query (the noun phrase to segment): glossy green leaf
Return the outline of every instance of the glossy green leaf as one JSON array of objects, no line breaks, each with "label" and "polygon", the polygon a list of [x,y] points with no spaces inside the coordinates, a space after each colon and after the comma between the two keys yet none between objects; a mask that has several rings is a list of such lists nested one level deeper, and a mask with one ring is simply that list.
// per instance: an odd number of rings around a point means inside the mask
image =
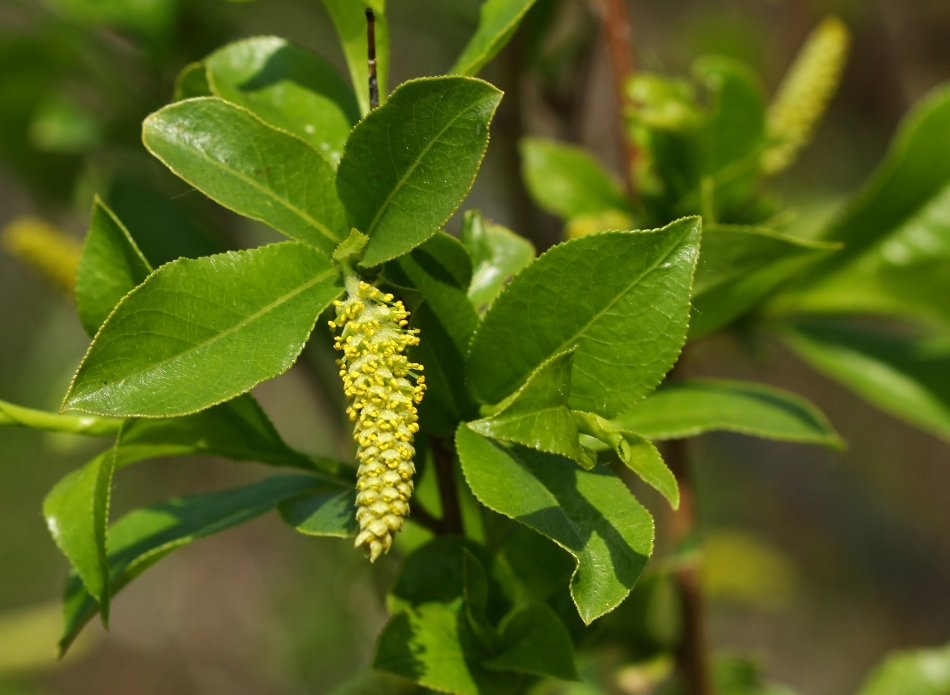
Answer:
[{"label": "glossy green leaf", "polygon": [[176,79],[173,95],[173,102],[198,97],[212,96],[204,62],[194,62],[185,66],[179,73]]},{"label": "glossy green leaf", "polygon": [[198,98],[175,103],[150,115],[143,124],[143,139],[146,147],[177,175],[215,201],[244,216],[261,221],[290,237],[312,244],[329,255],[349,230],[343,209],[334,189],[334,170],[329,160],[296,136],[269,126],[248,110],[217,98]]},{"label": "glossy green leaf", "polygon": [[566,457],[591,470],[596,463],[596,459],[579,444],[578,429],[573,416],[567,405],[570,391],[574,354],[572,349],[549,359],[540,366],[517,391],[495,407],[488,417],[468,423],[468,427],[483,436],[502,441],[520,444],[536,450]]},{"label": "glossy green leaf", "polygon": [[356,536],[358,525],[355,518],[355,486],[344,488],[333,486],[327,487],[281,502],[278,507],[282,519],[289,525],[304,535],[342,537]]},{"label": "glossy green leaf", "polygon": [[341,293],[339,275],[327,257],[305,244],[286,242],[248,251],[232,252],[195,260],[183,259],[161,267],[149,279],[124,298],[94,340],[67,394],[63,408],[103,415],[140,416],[167,416],[193,413],[239,395],[260,382],[286,371],[299,355],[320,313]]},{"label": "glossy green leaf", "polygon": [[436,233],[458,207],[470,189],[487,147],[490,123],[502,96],[501,92],[486,82],[472,78],[456,76],[418,79],[406,82],[395,91],[388,102],[364,118],[351,133],[337,176],[337,191],[349,214],[351,223],[371,239],[361,264],[370,267],[404,254]]},{"label": "glossy green leaf", "polygon": [[534,0],[486,0],[481,4],[479,21],[476,31],[453,66],[447,73],[475,76],[510,40],[522,20],[534,3]]},{"label": "glossy green leaf", "polygon": [[502,636],[502,646],[499,653],[483,663],[489,668],[502,671],[507,670],[573,681],[580,680],[574,660],[573,644],[567,629],[552,609],[541,603],[532,603],[508,616],[501,626]]},{"label": "glossy green leaf", "polygon": [[535,250],[531,242],[503,227],[486,221],[477,211],[472,210],[465,213],[460,239],[469,251],[474,268],[468,291],[468,297],[479,313],[483,313],[494,301],[514,275],[533,261],[535,257]]},{"label": "glossy green leaf", "polygon": [[620,181],[616,176],[608,172],[583,148],[540,138],[525,138],[520,144],[524,179],[535,202],[543,209],[565,219],[588,215],[595,215],[610,211],[629,213],[629,206]]},{"label": "glossy green leaf", "polygon": [[790,392],[753,382],[706,379],[687,379],[668,383],[630,410],[612,421],[617,427],[635,432],[649,438],[662,440],[686,438],[713,431],[730,431],[768,439],[825,445],[839,448],[844,444],[824,415],[808,401]]},{"label": "glossy green leaf", "polygon": [[578,566],[571,580],[571,593],[581,618],[587,624],[612,610],[624,600],[644,569],[653,546],[653,522],[648,512],[639,504],[619,478],[602,466],[586,472],[567,459],[518,446],[503,447],[462,426],[455,437],[465,479],[479,501],[490,509],[514,519],[548,537],[574,556]]},{"label": "glossy green leaf", "polygon": [[353,92],[332,65],[320,56],[278,37],[266,36],[246,39],[232,43],[217,51],[206,59],[208,80],[215,95],[249,110],[271,125],[293,133],[309,143],[335,164],[339,163],[349,131],[359,118],[360,112]]},{"label": "glossy green leaf", "polygon": [[[280,502],[326,484],[322,479],[303,475],[273,476],[251,485],[226,491],[173,499],[130,512],[110,527],[108,537],[108,559],[111,572],[109,586],[112,597],[143,572],[171,552],[196,540],[244,523],[273,508]],[[67,581],[65,600],[65,629],[60,644],[61,651],[65,652],[84,626],[98,611],[98,605],[75,576]]]},{"label": "glossy green leaf", "polygon": [[903,123],[884,161],[865,188],[827,231],[824,238],[845,243],[845,250],[833,259],[834,264],[842,264],[855,258],[903,225],[945,191],[950,182],[950,140],[945,136],[950,123],[950,87],[943,86],[917,105]]},{"label": "glossy green leaf", "polygon": [[454,534],[444,534],[436,537],[411,553],[406,559],[387,599],[387,609],[394,614],[413,607],[428,603],[450,604],[464,595],[464,559],[466,550],[474,547],[471,541]]},{"label": "glossy green leaf", "polygon": [[657,448],[645,437],[623,428],[594,414],[574,411],[573,415],[577,423],[579,431],[585,435],[596,438],[599,442],[613,450],[624,464],[636,473],[648,484],[660,492],[670,503],[675,510],[679,507],[680,497],[678,484],[675,476],[666,464]]},{"label": "glossy green leaf", "polygon": [[22,427],[53,432],[59,432],[90,436],[112,436],[117,435],[125,420],[115,418],[104,418],[90,415],[78,414],[59,414],[27,408],[0,400],[0,427],[7,426]]},{"label": "glossy green leaf", "polygon": [[608,417],[624,412],[653,390],[674,363],[686,338],[690,287],[698,253],[701,223],[698,218],[685,218],[658,230],[643,232],[606,232],[593,234],[555,246],[516,276],[486,314],[473,340],[469,358],[469,383],[474,397],[483,403],[497,403],[515,391],[542,362],[576,345],[569,406]]},{"label": "glossy green leaf", "polygon": [[83,327],[91,337],[95,334],[121,299],[147,278],[152,269],[126,228],[97,196],[93,206],[92,218],[78,266],[76,278],[76,297],[78,314]]},{"label": "glossy green leaf", "polygon": [[106,538],[112,482],[116,461],[116,446],[99,455],[88,464],[64,477],[44,499],[43,512],[49,530],[58,547],[69,560],[89,595],[98,603],[104,625],[108,625],[110,596],[108,589],[109,565],[106,549]]},{"label": "glossy green leaf", "polygon": [[693,312],[690,320],[689,335],[691,339],[705,335],[723,327],[757,305],[812,264],[840,247],[836,245],[805,240],[760,228],[729,225],[717,225],[704,228],[702,247],[693,284]]},{"label": "glossy green leaf", "polygon": [[477,658],[480,648],[464,614],[463,599],[458,597],[451,603],[426,603],[397,614],[385,626],[378,639],[373,669],[397,675],[438,691],[460,695],[515,695],[522,692],[530,680],[528,676],[490,670],[479,664]]},{"label": "glossy green leaf", "polygon": [[387,96],[387,82],[389,65],[390,43],[388,24],[385,14],[386,0],[363,0],[357,3],[350,0],[323,0],[341,42],[355,93],[362,115],[370,112],[368,78],[367,21],[365,10],[370,7],[375,13],[375,28],[377,75],[380,103],[385,103]]},{"label": "glossy green leaf", "polygon": [[864,399],[886,412],[950,442],[950,346],[856,327],[828,325],[815,322],[797,326],[785,335],[786,343],[806,361],[823,373],[853,390]]},{"label": "glossy green leaf", "polygon": [[890,656],[871,673],[858,695],[950,695],[950,645],[940,648],[898,652]]}]

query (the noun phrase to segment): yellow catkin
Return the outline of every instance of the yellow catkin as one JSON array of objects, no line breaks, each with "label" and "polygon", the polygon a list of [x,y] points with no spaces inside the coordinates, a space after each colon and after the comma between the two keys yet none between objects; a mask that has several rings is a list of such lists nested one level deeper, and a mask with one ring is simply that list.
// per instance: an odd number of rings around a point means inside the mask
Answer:
[{"label": "yellow catkin", "polygon": [[330,322],[331,329],[340,330],[335,347],[344,353],[338,362],[346,396],[350,403],[347,413],[355,424],[353,437],[358,447],[357,455],[359,463],[356,503],[356,518],[360,528],[355,543],[372,562],[390,549],[394,534],[402,529],[413,490],[414,456],[413,437],[418,430],[416,405],[421,401],[425,390],[424,377],[415,375],[423,366],[409,361],[405,354],[407,348],[420,342],[416,330],[406,328],[409,315],[402,302],[367,283],[353,280],[347,283],[348,297],[336,303],[336,319]]},{"label": "yellow catkin", "polygon": [[764,172],[771,175],[786,169],[795,159],[799,151],[811,138],[813,132],[837,89],[846,60],[850,41],[848,30],[838,18],[827,18],[811,33],[782,82],[767,114],[767,129],[772,144],[763,152],[762,167]]},{"label": "yellow catkin", "polygon": [[0,233],[0,242],[7,252],[37,272],[64,294],[70,297],[74,295],[76,273],[82,248],[81,244],[41,219],[29,217],[21,217],[10,222]]}]

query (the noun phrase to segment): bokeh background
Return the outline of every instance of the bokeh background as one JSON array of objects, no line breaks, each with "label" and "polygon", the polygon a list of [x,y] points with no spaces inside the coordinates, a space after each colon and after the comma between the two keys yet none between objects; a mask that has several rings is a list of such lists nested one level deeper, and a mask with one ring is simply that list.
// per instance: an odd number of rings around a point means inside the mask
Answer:
[{"label": "bokeh background", "polygon": [[[691,373],[763,380],[799,392],[821,406],[851,446],[843,454],[734,436],[710,436],[694,442],[703,529],[707,538],[710,640],[716,649],[760,654],[768,676],[810,695],[838,695],[855,691],[870,667],[892,648],[944,644],[950,634],[950,446],[868,407],[850,392],[817,376],[775,345],[760,346],[753,361],[729,335],[701,344],[689,355]],[[344,542],[298,536],[272,515],[176,552],[116,598],[111,633],[92,625],[72,656],[59,664],[53,658],[60,622],[58,602],[67,568],[43,525],[41,499],[62,475],[92,458],[100,444],[65,436],[2,428],[0,435],[0,694],[321,694],[368,664],[385,612],[382,597],[393,576],[394,562],[381,562],[371,569]],[[319,0],[0,0],[0,227],[25,214],[40,217],[81,241],[94,192],[105,197],[129,226],[159,246],[174,239],[201,254],[225,246],[251,246],[276,238],[272,232],[214,206],[151,161],[139,143],[138,123],[170,98],[177,70],[231,39],[262,34],[283,35],[342,65],[342,54]],[[801,163],[774,186],[797,212],[796,229],[808,235],[873,171],[901,117],[916,100],[950,76],[950,2],[938,0],[631,0],[630,5],[639,67],[672,75],[685,73],[696,56],[713,52],[739,58],[758,69],[772,91],[809,30],[826,14],[839,14],[853,33],[852,58],[829,116]],[[520,180],[517,141],[523,134],[543,134],[585,144],[619,172],[620,158],[607,56],[587,4],[581,0],[540,0],[534,17],[483,75],[507,91],[482,173],[464,209],[474,207],[545,246],[560,238],[558,223],[532,206]],[[0,252],[0,400],[55,410],[88,343],[71,305],[29,269]],[[393,83],[446,70],[475,26],[478,0],[390,0]],[[304,363],[255,392],[289,442],[312,453],[347,455],[335,404],[320,396]],[[164,497],[236,486],[263,475],[255,465],[183,458],[137,465],[117,477],[112,516]],[[646,493],[646,499],[664,532],[663,504]],[[544,36],[534,30],[546,12],[556,13]]]}]

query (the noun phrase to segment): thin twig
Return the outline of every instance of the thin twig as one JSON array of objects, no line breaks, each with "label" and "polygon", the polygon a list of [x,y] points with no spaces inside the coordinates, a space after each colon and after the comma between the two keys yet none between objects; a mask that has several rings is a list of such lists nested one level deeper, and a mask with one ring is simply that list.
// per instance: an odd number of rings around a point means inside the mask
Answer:
[{"label": "thin twig", "polygon": [[443,533],[463,534],[463,528],[455,472],[455,452],[450,440],[430,436],[430,444],[434,460],[443,512],[441,523]]},{"label": "thin twig", "polygon": [[629,77],[633,75],[636,69],[630,18],[625,0],[593,0],[607,46],[615,87],[617,102],[617,122],[624,153],[628,191],[632,196],[636,189],[634,177],[635,167],[638,156],[638,150],[630,135],[626,126],[624,113],[628,104],[627,90],[626,85]]},{"label": "thin twig", "polygon": [[375,14],[371,8],[366,8],[367,28],[368,66],[369,99],[370,107],[373,110],[379,106],[379,92],[377,76],[376,51],[375,26]]}]

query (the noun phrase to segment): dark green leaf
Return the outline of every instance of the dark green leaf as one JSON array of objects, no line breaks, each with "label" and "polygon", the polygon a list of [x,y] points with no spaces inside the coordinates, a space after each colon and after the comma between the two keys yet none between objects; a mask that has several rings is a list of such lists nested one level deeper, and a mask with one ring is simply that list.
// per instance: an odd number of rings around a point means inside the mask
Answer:
[{"label": "dark green leaf", "polygon": [[626,411],[656,387],[677,358],[685,339],[689,309],[689,292],[698,251],[701,224],[698,218],[685,218],[659,230],[644,232],[607,232],[592,234],[554,247],[517,275],[488,311],[473,340],[469,358],[469,383],[474,397],[483,403],[496,403],[515,391],[542,362],[576,345],[570,407],[610,417]]},{"label": "dark green leaf", "polygon": [[88,464],[64,477],[44,499],[43,513],[51,535],[78,575],[87,592],[98,604],[104,624],[108,625],[110,596],[108,589],[109,563],[106,551],[106,538],[112,482],[116,461],[117,440],[116,446],[99,455]]},{"label": "dark green leaf", "polygon": [[404,254],[436,233],[461,203],[473,183],[487,146],[490,122],[501,98],[501,91],[478,79],[457,76],[413,80],[400,86],[387,103],[366,116],[351,133],[337,176],[337,189],[353,225],[371,238],[362,263],[370,267]]},{"label": "dark green leaf", "polygon": [[347,537],[356,535],[358,528],[355,517],[355,487],[342,488],[327,486],[327,487],[280,503],[278,507],[282,519],[302,534],[317,536]]},{"label": "dark green leaf", "polygon": [[622,462],[641,477],[644,481],[657,490],[668,500],[674,509],[678,508],[680,499],[679,490],[676,478],[665,462],[656,447],[645,437],[623,428],[594,414],[574,411],[573,415],[581,433],[595,438],[614,451]]},{"label": "dark green leaf", "polygon": [[567,405],[570,390],[574,351],[570,350],[545,361],[517,391],[493,409],[488,417],[468,423],[468,427],[483,436],[502,441],[516,443],[541,451],[566,457],[573,460],[586,469],[594,468],[596,459],[580,445],[578,429],[573,416]]},{"label": "dark green leaf", "polygon": [[823,414],[808,401],[792,393],[757,383],[707,379],[688,379],[667,384],[629,411],[612,421],[615,425],[653,439],[676,439],[690,437],[712,431],[731,431],[769,439],[826,445],[841,448],[842,441]]},{"label": "dark green leaf", "polygon": [[97,196],[94,202],[91,222],[80,259],[76,277],[76,297],[78,314],[85,330],[91,337],[95,334],[121,299],[146,279],[152,269],[127,230],[103,202]]},{"label": "dark green leaf", "polygon": [[551,608],[542,603],[532,603],[509,616],[502,624],[502,647],[498,654],[484,662],[486,667],[502,671],[508,670],[573,681],[580,680],[574,661],[573,645],[567,629]]},{"label": "dark green leaf", "polygon": [[237,396],[262,381],[286,371],[300,353],[320,313],[341,292],[338,272],[327,257],[305,244],[286,242],[248,251],[232,252],[195,260],[183,259],[164,266],[123,300],[97,335],[72,383],[63,408],[105,415],[140,416],[162,416],[190,414]]},{"label": "dark green leaf", "polygon": [[469,211],[465,213],[461,235],[461,241],[469,251],[474,268],[468,292],[469,299],[479,312],[483,313],[494,301],[514,275],[533,261],[535,257],[535,249],[529,241],[501,226],[485,221],[477,211]]},{"label": "dark green leaf", "polygon": [[452,68],[447,73],[475,76],[508,42],[514,34],[519,24],[533,4],[535,0],[485,0],[481,5],[479,22],[475,33]]},{"label": "dark green leaf", "polygon": [[173,101],[179,101],[191,98],[212,96],[204,63],[200,62],[195,62],[187,65],[180,71],[176,79],[173,97]]},{"label": "dark green leaf", "polygon": [[[226,491],[173,499],[131,512],[114,524],[108,534],[108,555],[111,572],[110,594],[114,596],[140,574],[173,551],[196,540],[244,523],[271,509],[280,502],[326,484],[324,480],[312,476],[292,475],[272,477],[251,485]],[[84,626],[98,611],[98,605],[75,576],[67,582],[65,601],[66,630],[59,644],[64,653]]]},{"label": "dark green leaf", "polygon": [[899,652],[890,656],[871,673],[858,695],[950,695],[950,646],[940,648]]},{"label": "dark green leaf", "polygon": [[550,538],[574,556],[578,565],[571,581],[571,593],[582,619],[588,624],[613,609],[623,601],[641,574],[652,551],[653,523],[649,514],[630,493],[620,479],[602,466],[586,472],[567,459],[517,446],[505,448],[461,425],[455,438],[466,480],[480,502],[495,511],[518,521]]},{"label": "dark green leaf", "polygon": [[371,8],[375,14],[375,28],[377,75],[380,103],[385,103],[387,96],[387,80],[389,65],[390,44],[388,24],[385,14],[385,0],[363,0],[357,3],[350,0],[323,0],[340,39],[361,113],[365,116],[370,111],[368,79],[367,44],[367,19],[365,13],[366,8]]},{"label": "dark green leaf", "polygon": [[348,232],[343,209],[334,189],[334,172],[330,161],[296,136],[269,126],[249,111],[217,98],[198,98],[172,104],[149,116],[143,124],[143,139],[147,148],[177,175],[220,204],[244,216],[261,221],[290,237],[312,244],[329,255]]},{"label": "dark green leaf", "polygon": [[208,80],[215,95],[250,110],[269,124],[293,133],[312,145],[335,164],[339,163],[349,131],[359,118],[360,110],[353,93],[330,63],[321,57],[281,38],[266,36],[246,39],[228,45],[206,58]]},{"label": "dark green leaf", "polygon": [[786,335],[786,343],[815,368],[850,388],[863,398],[884,411],[950,442],[950,345],[931,342],[859,328],[813,323],[800,325]]},{"label": "dark green leaf", "polygon": [[705,335],[723,327],[754,307],[781,286],[799,274],[805,268],[840,247],[836,245],[805,240],[759,228],[728,225],[718,225],[704,228],[702,247],[693,286],[693,312],[690,320],[689,335],[691,339]]},{"label": "dark green leaf", "polygon": [[629,205],[623,192],[622,185],[617,177],[608,172],[585,150],[579,147],[539,138],[526,138],[519,144],[523,160],[523,176],[532,196],[539,206],[549,212],[565,219],[614,211],[629,214]]}]

